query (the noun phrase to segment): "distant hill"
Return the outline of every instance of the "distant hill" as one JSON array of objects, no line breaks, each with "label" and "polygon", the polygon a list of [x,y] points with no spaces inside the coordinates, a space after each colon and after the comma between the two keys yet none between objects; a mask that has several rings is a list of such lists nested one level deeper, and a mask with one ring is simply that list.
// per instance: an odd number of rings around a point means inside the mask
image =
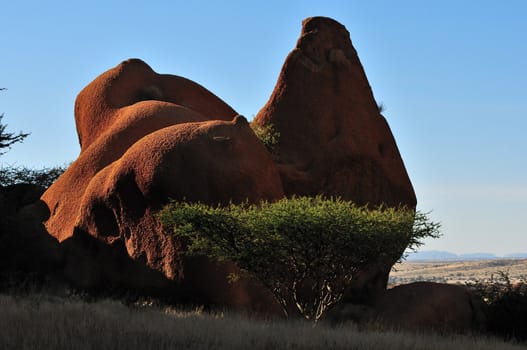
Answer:
[{"label": "distant hill", "polygon": [[499,258],[499,257],[491,253],[467,253],[469,254],[464,254],[458,255],[459,258],[463,260],[473,260],[490,259],[494,259]]},{"label": "distant hill", "polygon": [[527,259],[527,253],[515,253],[511,254],[505,255],[506,258],[512,258],[523,259]]},{"label": "distant hill", "polygon": [[422,251],[412,252],[408,254],[407,260],[411,261],[412,260],[454,260],[458,258],[458,255],[450,252],[444,251],[440,251],[432,250],[430,251]]},{"label": "distant hill", "polygon": [[451,252],[445,251],[432,250],[428,251],[424,251],[412,252],[408,254],[407,261],[416,261],[437,260],[441,261],[464,260],[477,260],[500,259],[527,259],[527,253],[518,253],[510,254],[503,256],[498,256],[494,254],[484,252],[478,253],[456,254]]}]

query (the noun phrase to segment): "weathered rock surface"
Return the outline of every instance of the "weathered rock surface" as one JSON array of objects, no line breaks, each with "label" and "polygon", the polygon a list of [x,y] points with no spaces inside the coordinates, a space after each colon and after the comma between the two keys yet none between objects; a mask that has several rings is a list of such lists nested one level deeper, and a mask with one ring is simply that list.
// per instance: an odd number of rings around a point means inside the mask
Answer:
[{"label": "weathered rock surface", "polygon": [[[233,109],[209,91],[196,83],[185,78],[173,75],[163,74],[157,74],[145,63],[138,59],[130,59],[103,73],[81,91],[77,97],[75,104],[75,118],[79,140],[81,147],[81,153],[85,150],[97,139],[105,134],[114,134],[118,132],[128,133],[118,137],[122,143],[128,142],[124,149],[139,138],[161,127],[178,123],[213,119],[230,120],[237,114]],[[150,101],[146,104],[136,105],[141,101]]]},{"label": "weathered rock surface", "polygon": [[416,197],[395,142],[386,120],[380,114],[362,66],[345,27],[332,19],[321,17],[304,19],[301,35],[296,46],[286,59],[271,97],[255,118],[255,122],[262,126],[271,124],[279,134],[277,161],[286,194],[309,195],[321,194],[338,196],[363,204],[396,206],[402,204],[414,208],[416,204]]},{"label": "weathered rock surface", "polygon": [[[68,263],[67,268],[77,272],[78,283],[89,285],[111,283],[125,285],[160,285],[157,276],[150,281],[147,272],[139,274],[133,269],[127,270],[127,256],[151,270],[153,275],[159,274],[170,280],[179,282],[180,289],[217,303],[251,305],[253,299],[266,300],[259,287],[248,281],[232,284],[227,283],[226,275],[236,269],[232,264],[217,265],[206,260],[183,259],[180,247],[171,235],[165,233],[154,214],[170,199],[197,201],[212,204],[247,201],[274,200],[283,196],[280,177],[271,157],[252,131],[246,120],[218,98],[202,87],[183,78],[155,73],[141,60],[129,60],[101,75],[81,92],[76,101],[75,116],[81,149],[79,157],[44,194],[41,199],[49,207],[50,215],[44,225],[51,235],[68,246],[72,262]],[[83,249],[91,245],[93,249]]]},{"label": "weathered rock surface", "polygon": [[333,323],[341,323],[350,321],[358,323],[379,322],[391,327],[414,330],[447,330],[459,332],[467,332],[483,330],[485,325],[485,314],[483,308],[483,302],[473,295],[465,288],[455,285],[426,282],[417,282],[398,286],[386,291],[374,301],[372,305],[368,305],[345,303],[338,305],[328,313],[327,320]]},{"label": "weathered rock surface", "polygon": [[[279,136],[275,157],[286,195],[315,195],[338,196],[357,203],[375,206],[383,203],[389,206],[405,205],[413,209],[416,205],[416,197],[393,136],[385,119],[380,113],[362,66],[345,27],[332,19],[323,17],[313,17],[303,21],[302,32],[296,46],[286,59],[271,97],[255,118],[255,122],[261,126],[272,125]],[[355,294],[371,295],[382,292],[386,287],[389,272],[395,260],[371,268],[367,274],[360,277],[361,285],[356,283],[353,288]],[[407,242],[401,242],[401,255]]]}]

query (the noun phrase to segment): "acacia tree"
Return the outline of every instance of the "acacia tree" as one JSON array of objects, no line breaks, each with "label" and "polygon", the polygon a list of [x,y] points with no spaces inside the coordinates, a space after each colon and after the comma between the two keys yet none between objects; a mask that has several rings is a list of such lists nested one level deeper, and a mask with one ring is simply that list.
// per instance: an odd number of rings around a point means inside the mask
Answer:
[{"label": "acacia tree", "polygon": [[[1,151],[10,148],[14,143],[21,142],[30,134],[19,132],[18,134],[6,132],[7,125],[1,123],[1,122],[4,115],[3,112],[0,116],[0,155],[7,153]],[[0,91],[7,90],[4,88],[0,88]]]},{"label": "acacia tree", "polygon": [[390,263],[401,258],[400,252],[407,248],[417,248],[425,237],[439,237],[439,224],[430,222],[424,214],[404,208],[391,208],[381,207],[374,209],[357,206],[351,202],[335,198],[326,199],[320,196],[285,199],[273,203],[263,202],[257,205],[246,204],[213,207],[197,203],[172,202],[161,210],[159,217],[163,224],[187,244],[187,255],[205,255],[213,259],[232,261],[242,270],[260,280],[273,294],[287,315],[292,310],[308,319],[316,321],[333,305],[339,302],[357,274],[373,263]]}]

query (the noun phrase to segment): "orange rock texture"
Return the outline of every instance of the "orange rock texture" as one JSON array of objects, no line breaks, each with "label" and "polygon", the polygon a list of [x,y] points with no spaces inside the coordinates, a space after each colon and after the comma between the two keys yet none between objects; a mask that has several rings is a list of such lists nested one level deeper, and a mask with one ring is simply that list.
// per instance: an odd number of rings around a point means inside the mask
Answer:
[{"label": "orange rock texture", "polygon": [[[45,225],[49,233],[62,242],[76,236],[89,235],[108,245],[125,247],[128,254],[134,261],[141,261],[152,270],[160,272],[168,279],[182,281],[182,287],[199,294],[210,294],[211,288],[218,295],[218,285],[211,286],[200,280],[218,280],[232,271],[233,267],[216,267],[206,261],[185,263],[176,242],[171,235],[164,233],[154,213],[171,199],[197,201],[214,204],[245,201],[273,200],[284,196],[279,176],[271,157],[252,131],[244,117],[236,115],[234,110],[203,87],[181,77],[157,74],[141,60],[128,60],[98,77],[81,92],[76,101],[75,116],[81,149],[79,157],[67,170],[42,196],[51,213]],[[239,290],[234,290],[235,299],[243,299]],[[195,270],[201,270],[202,276],[192,276]],[[234,289],[225,282],[224,290]]]}]

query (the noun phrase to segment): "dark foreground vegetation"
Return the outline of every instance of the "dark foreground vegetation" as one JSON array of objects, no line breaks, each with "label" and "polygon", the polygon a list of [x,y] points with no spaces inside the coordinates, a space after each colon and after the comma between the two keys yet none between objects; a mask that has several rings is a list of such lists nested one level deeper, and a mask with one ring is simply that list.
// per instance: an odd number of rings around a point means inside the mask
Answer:
[{"label": "dark foreground vegetation", "polygon": [[486,303],[487,325],[487,332],[504,337],[506,339],[515,339],[523,341],[527,341],[527,280],[523,278],[513,283],[506,272],[500,272],[497,276],[493,276],[489,279],[468,283],[467,286]]},{"label": "dark foreground vegetation", "polygon": [[77,299],[64,299],[38,294],[21,297],[0,295],[0,349],[7,349],[148,349],[356,349],[503,349],[521,349],[525,347],[520,344],[476,335],[453,335],[429,333],[412,333],[386,329],[373,326],[361,328],[348,324],[337,327],[329,327],[321,323],[315,327],[307,321],[258,320],[245,316],[219,313],[208,314],[198,310],[184,310],[168,307],[162,308],[143,303],[127,306],[117,301],[103,300],[96,302],[88,302]]}]

